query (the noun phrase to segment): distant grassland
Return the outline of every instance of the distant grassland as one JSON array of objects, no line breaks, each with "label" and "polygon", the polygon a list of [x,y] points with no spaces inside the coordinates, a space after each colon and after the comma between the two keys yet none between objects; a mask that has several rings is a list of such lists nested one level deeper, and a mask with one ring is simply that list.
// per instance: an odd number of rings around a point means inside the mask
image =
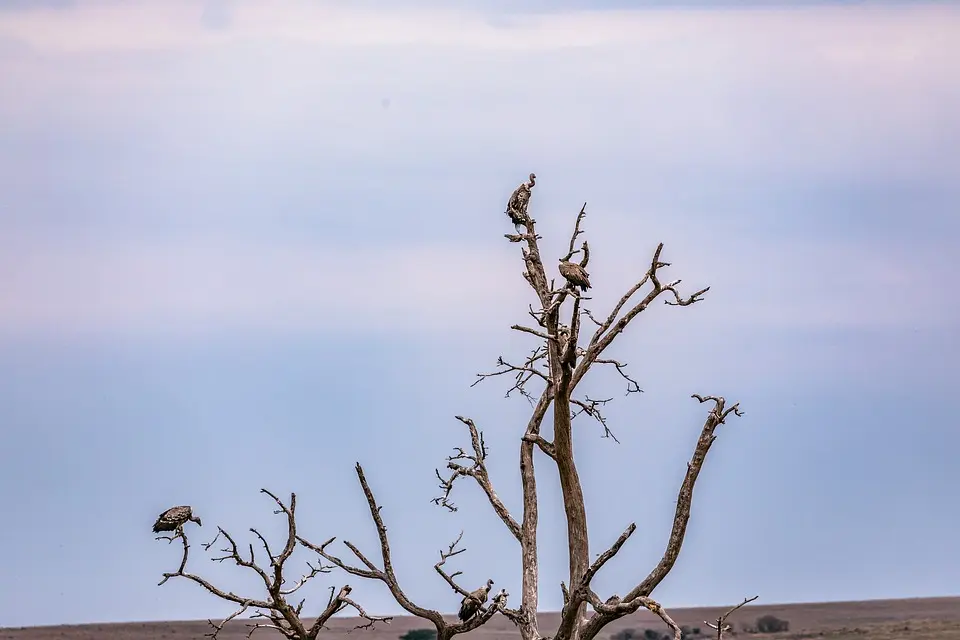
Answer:
[{"label": "distant grassland", "polygon": [[[960,640],[960,597],[745,606],[730,618],[739,631],[728,638],[739,640],[802,640],[818,638],[833,640]],[[72,625],[0,629],[0,640],[202,640],[211,629],[205,621]],[[379,625],[374,631],[350,631],[357,622],[353,617],[334,618],[329,625],[330,630],[320,636],[327,640],[394,640],[410,630],[430,626],[421,620],[403,615],[388,625]],[[610,624],[599,637],[605,640],[625,629],[666,629],[652,614],[643,611]],[[704,621],[717,618],[726,608],[671,609],[671,614],[678,624],[708,632]],[[519,634],[510,622],[498,615],[487,625],[462,637],[487,639],[519,639]],[[748,634],[740,631],[742,625],[752,625],[758,617],[769,614],[789,622],[789,631],[775,634]],[[242,620],[227,626],[219,636],[223,640],[240,640],[247,637],[248,629]],[[540,626],[544,632],[557,627],[558,613],[541,613]],[[283,636],[260,629],[252,638],[274,640]]]}]

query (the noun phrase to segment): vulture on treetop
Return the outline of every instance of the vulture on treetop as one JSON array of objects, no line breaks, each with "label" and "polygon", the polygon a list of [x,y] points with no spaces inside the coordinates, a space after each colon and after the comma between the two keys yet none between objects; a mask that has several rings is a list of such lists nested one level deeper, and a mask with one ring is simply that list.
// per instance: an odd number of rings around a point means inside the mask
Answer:
[{"label": "vulture on treetop", "polygon": [[561,257],[559,266],[559,270],[561,274],[567,281],[575,286],[580,287],[581,291],[584,292],[591,287],[589,280],[589,275],[581,265],[571,262]]},{"label": "vulture on treetop", "polygon": [[490,590],[494,582],[492,579],[488,579],[485,585],[467,595],[462,601],[461,607],[458,614],[460,620],[466,622],[475,615],[486,601]]},{"label": "vulture on treetop", "polygon": [[201,519],[193,514],[190,506],[183,505],[170,508],[161,514],[153,526],[153,532],[158,533],[166,531],[179,531],[185,523],[189,521],[195,522],[202,527]]},{"label": "vulture on treetop", "polygon": [[514,224],[515,230],[519,233],[524,233],[526,224],[528,220],[527,209],[531,193],[531,189],[535,184],[536,176],[532,172],[529,176],[529,182],[523,183],[516,188],[509,199],[506,212],[505,212]]}]

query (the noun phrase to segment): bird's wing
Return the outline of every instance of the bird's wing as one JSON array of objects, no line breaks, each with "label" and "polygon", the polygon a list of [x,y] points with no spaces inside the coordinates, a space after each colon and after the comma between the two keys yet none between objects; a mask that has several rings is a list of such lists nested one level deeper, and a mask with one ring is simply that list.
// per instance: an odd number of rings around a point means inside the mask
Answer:
[{"label": "bird's wing", "polygon": [[161,519],[170,521],[188,517],[192,508],[188,506],[179,505],[181,506],[176,506],[169,509],[160,516]]}]

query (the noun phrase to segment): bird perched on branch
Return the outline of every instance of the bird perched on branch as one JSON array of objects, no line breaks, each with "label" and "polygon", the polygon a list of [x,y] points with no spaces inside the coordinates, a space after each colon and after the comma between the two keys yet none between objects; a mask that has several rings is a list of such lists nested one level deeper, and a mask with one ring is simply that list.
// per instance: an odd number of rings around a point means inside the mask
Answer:
[{"label": "bird perched on branch", "polygon": [[581,265],[570,261],[564,258],[560,258],[559,270],[561,274],[567,281],[575,286],[579,287],[583,293],[592,286],[589,281],[589,275]]},{"label": "bird perched on branch", "polygon": [[488,579],[485,585],[464,597],[458,615],[460,620],[466,622],[476,614],[480,608],[487,600],[489,592],[494,582],[492,579]]},{"label": "bird perched on branch", "polygon": [[529,176],[529,181],[520,185],[515,189],[510,198],[505,212],[514,224],[517,233],[524,233],[526,225],[529,219],[527,213],[527,208],[531,194],[531,190],[535,185],[536,175],[532,173]]},{"label": "bird perched on branch", "polygon": [[160,514],[153,526],[153,532],[157,533],[171,531],[175,531],[182,534],[182,528],[185,523],[189,521],[195,522],[202,527],[201,519],[193,514],[191,506],[183,505],[173,507]]}]

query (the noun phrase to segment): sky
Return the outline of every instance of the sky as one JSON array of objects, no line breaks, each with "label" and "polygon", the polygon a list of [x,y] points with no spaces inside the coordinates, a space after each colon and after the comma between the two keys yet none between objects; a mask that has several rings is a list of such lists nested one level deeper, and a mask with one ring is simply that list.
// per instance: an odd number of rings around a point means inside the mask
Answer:
[{"label": "sky", "polygon": [[[459,485],[455,515],[434,506],[436,466],[467,437],[455,415],[471,416],[486,433],[496,490],[519,518],[517,447],[530,408],[498,379],[469,387],[500,355],[516,361],[535,343],[511,330],[533,301],[504,210],[509,193],[532,171],[539,176],[531,204],[549,269],[564,252],[576,213],[586,201],[593,311],[602,314],[642,274],[658,241],[686,291],[712,286],[703,303],[684,308],[656,305],[643,313],[613,347],[645,391],[625,398],[619,378],[599,370],[585,383],[592,394],[617,397],[607,414],[620,445],[580,417],[575,436],[595,554],[606,548],[633,521],[638,532],[595,582],[601,596],[624,592],[646,575],[665,546],[679,485],[706,414],[691,393],[724,395],[746,413],[722,426],[699,481],[687,541],[674,571],[654,594],[665,606],[722,605],[758,594],[763,603],[957,595],[957,431],[953,381],[960,377],[960,304],[951,290],[958,269],[960,167],[960,6],[946,2],[726,2],[398,2],[0,0],[0,498],[6,507],[0,538],[0,626],[217,617],[233,611],[189,582],[156,583],[179,563],[178,552],[149,533],[158,512],[189,503],[203,519],[195,544],[222,526],[245,540],[252,525],[279,539],[283,524],[259,489],[298,495],[301,534],[314,541],[345,537],[375,554],[377,541],[352,466],[361,461],[384,511],[402,587],[419,603],[451,613],[460,601],[432,570],[439,553],[462,529],[467,552],[456,559],[469,589],[491,578],[519,599],[519,549],[474,486]],[[542,607],[558,610],[567,566],[557,474],[540,456]],[[369,612],[398,613],[384,587],[333,573],[308,593],[320,609],[327,586],[349,582]],[[196,544],[190,567],[228,589],[259,596],[256,583],[240,569],[211,563]]]}]

